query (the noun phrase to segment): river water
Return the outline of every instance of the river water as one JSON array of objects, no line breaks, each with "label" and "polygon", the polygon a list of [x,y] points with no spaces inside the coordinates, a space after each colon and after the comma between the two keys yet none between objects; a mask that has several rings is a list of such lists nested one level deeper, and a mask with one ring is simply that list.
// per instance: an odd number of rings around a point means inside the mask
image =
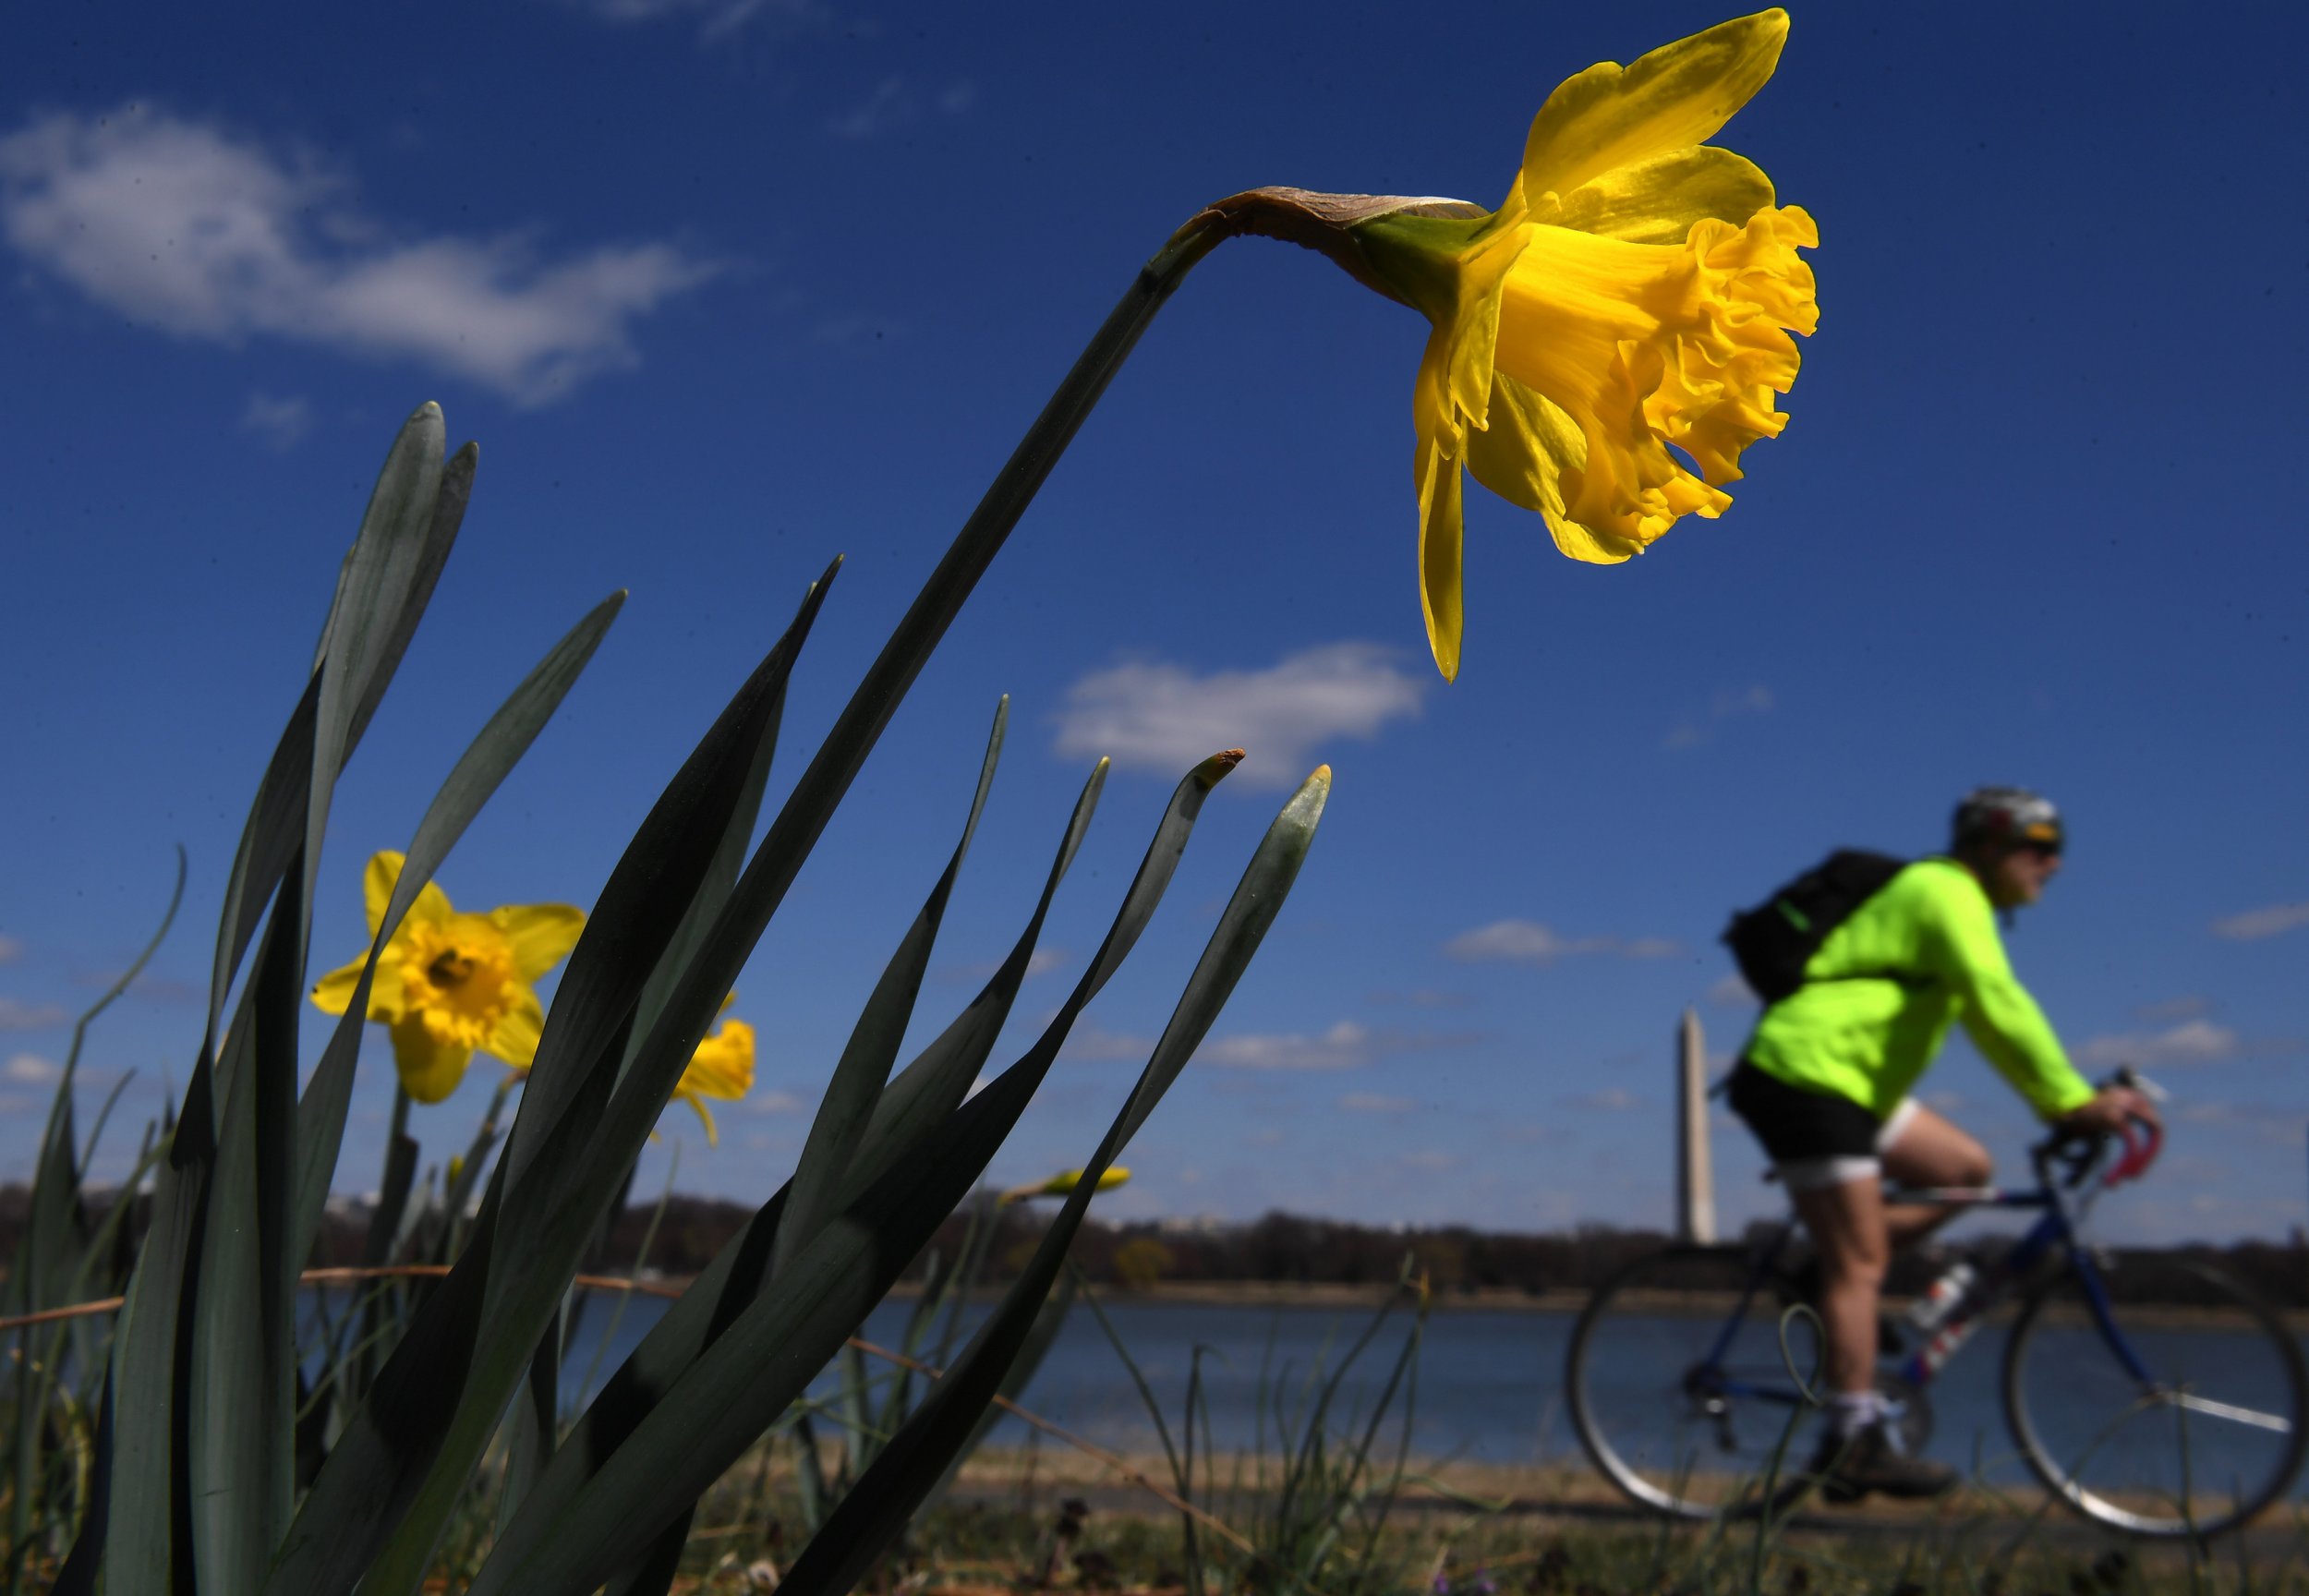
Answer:
[{"label": "river water", "polygon": [[[1151,1389],[1175,1441],[1181,1432],[1191,1363],[1200,1355],[1211,1443],[1221,1451],[1277,1448],[1278,1409],[1294,1429],[1308,1408],[1317,1376],[1337,1370],[1350,1342],[1372,1322],[1372,1310],[1214,1304],[1102,1298],[1106,1316]],[[1432,1312],[1418,1358],[1409,1445],[1419,1458],[1515,1465],[1573,1462],[1581,1453],[1563,1407],[1564,1362],[1574,1315],[1563,1311],[1488,1310]],[[1095,1443],[1120,1451],[1152,1452],[1159,1446],[1154,1422],[1109,1338],[1088,1309],[1078,1303],[1022,1399],[1024,1406]],[[2025,1478],[2004,1428],[1999,1393],[2003,1329],[1991,1324],[1952,1361],[1928,1393],[1935,1421],[1930,1454],[1993,1481]],[[1334,1434],[1368,1418],[1410,1329],[1408,1315],[1399,1312],[1387,1320],[1341,1383],[1329,1426]],[[614,1304],[598,1298],[588,1306],[569,1350],[568,1388],[574,1388],[602,1346]],[[661,1301],[632,1299],[598,1363],[604,1378],[662,1311]],[[902,1340],[909,1304],[890,1303],[877,1309],[863,1330],[865,1339],[894,1348]],[[1027,1435],[1022,1421],[1005,1418],[991,1436],[992,1445],[1020,1445]],[[1402,1433],[1400,1396],[1381,1432],[1390,1454]]]}]

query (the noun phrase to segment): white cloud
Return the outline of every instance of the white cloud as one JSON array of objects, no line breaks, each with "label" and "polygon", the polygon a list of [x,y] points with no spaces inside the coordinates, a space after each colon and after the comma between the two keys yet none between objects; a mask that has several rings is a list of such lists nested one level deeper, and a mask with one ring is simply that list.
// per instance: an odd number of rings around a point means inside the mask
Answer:
[{"label": "white cloud", "polygon": [[2078,1062],[2095,1070],[2128,1063],[2146,1068],[2170,1068],[2217,1063],[2237,1055],[2241,1042],[2235,1031],[2202,1018],[2188,1020],[2159,1031],[2101,1035],[2086,1041],[2074,1049]]},{"label": "white cloud", "polygon": [[[999,961],[985,961],[941,966],[934,973],[938,981],[953,984],[983,983],[993,976],[1000,968]],[[1063,967],[1072,956],[1066,949],[1055,948],[1039,948],[1030,954],[1024,973],[1027,980]]]},{"label": "white cloud", "polygon": [[1477,1039],[1471,1033],[1375,1032],[1353,1020],[1342,1020],[1319,1034],[1242,1034],[1206,1041],[1194,1056],[1197,1063],[1229,1070],[1297,1072],[1340,1070],[1364,1067],[1379,1058],[1466,1046]]},{"label": "white cloud", "polygon": [[1680,717],[1662,740],[1664,749],[1678,750],[1700,745],[1712,740],[1723,723],[1731,719],[1764,714],[1773,708],[1774,699],[1770,690],[1759,683],[1740,690],[1718,690],[1704,710]]},{"label": "white cloud", "polygon": [[47,1029],[64,1023],[68,1016],[61,1007],[52,1004],[33,1004],[0,995],[0,1031],[28,1031]]},{"label": "white cloud", "polygon": [[1445,945],[1444,953],[1456,961],[1470,963],[1502,961],[1545,965],[1570,955],[1606,954],[1627,958],[1659,958],[1674,956],[1678,945],[1662,937],[1642,937],[1627,940],[1602,935],[1566,938],[1542,924],[1520,918],[1494,922],[1456,936]]},{"label": "white cloud", "polygon": [[1756,995],[1738,973],[1735,973],[1722,977],[1709,988],[1706,996],[1711,1003],[1725,1007],[1754,1007],[1758,1001]]},{"label": "white cloud", "polygon": [[9,1058],[4,1066],[0,1066],[0,1077],[13,1083],[26,1085],[51,1085],[62,1075],[61,1067],[54,1061],[30,1053],[18,1053]]},{"label": "white cloud", "polygon": [[2309,924],[2309,901],[2254,910],[2215,921],[2210,927],[2215,935],[2230,940],[2258,940],[2278,935]]},{"label": "white cloud", "polygon": [[1610,1086],[1564,1100],[1566,1106],[1578,1109],[1606,1112],[1627,1112],[1646,1106],[1646,1099],[1623,1088]]},{"label": "white cloud", "polygon": [[[924,97],[902,74],[884,78],[855,108],[828,122],[827,130],[838,138],[859,140],[879,137],[912,125],[923,115]],[[928,103],[944,115],[956,117],[966,113],[976,101],[976,85],[968,79],[957,79],[930,95]]]},{"label": "white cloud", "polygon": [[1465,1162],[1464,1155],[1437,1150],[1424,1150],[1403,1155],[1397,1162],[1412,1169],[1426,1173],[1441,1173],[1456,1167]]},{"label": "white cloud", "polygon": [[1155,1043],[1155,1037],[1106,1031],[1094,1021],[1082,1020],[1073,1025],[1060,1049],[1060,1058],[1070,1061],[1091,1063],[1120,1062],[1143,1063],[1151,1054]]},{"label": "white cloud", "polygon": [[1416,1110],[1418,1105],[1414,1100],[1372,1093],[1356,1092],[1344,1094],[1338,1101],[1337,1107],[1352,1112],[1398,1116]]},{"label": "white cloud", "polygon": [[629,323],[714,274],[717,267],[664,243],[605,246],[553,262],[518,236],[397,237],[351,202],[348,181],[308,156],[286,157],[206,124],[130,105],[105,116],[47,115],[0,139],[0,230],[15,249],[104,306],[175,335],[236,345],[253,335],[278,337],[368,357],[408,360],[478,383],[527,406],[549,403],[597,374],[638,364]]},{"label": "white cloud", "polygon": [[2185,995],[2158,1002],[2141,1006],[2134,1010],[2136,1017],[2150,1023],[2161,1023],[2194,1018],[2210,1013],[2210,1005],[2204,997],[2193,995]]},{"label": "white cloud", "polygon": [[1067,756],[1111,756],[1118,766],[1176,777],[1219,749],[1240,745],[1251,755],[1230,782],[1285,789],[1300,781],[1323,745],[1345,737],[1372,741],[1389,719],[1418,716],[1427,680],[1400,667],[1398,652],[1374,644],[1346,642],[1305,650],[1263,671],[1222,671],[1199,678],[1187,667],[1154,661],[1127,662],[1086,676],[1069,689],[1067,707],[1057,717],[1057,752]]},{"label": "white cloud", "polygon": [[782,1090],[770,1090],[754,1094],[745,1099],[744,1105],[748,1111],[764,1115],[802,1113],[812,1106],[795,1094]]},{"label": "white cloud", "polygon": [[24,943],[18,938],[0,933],[0,965],[10,963],[21,958],[25,950]]},{"label": "white cloud", "polygon": [[1263,1070],[1313,1071],[1352,1069],[1368,1063],[1372,1056],[1372,1033],[1356,1022],[1342,1020],[1317,1035],[1292,1034],[1246,1034],[1206,1041],[1195,1056],[1198,1062],[1225,1068]]},{"label": "white cloud", "polygon": [[816,19],[824,14],[816,0],[562,0],[570,8],[582,10],[614,25],[634,25],[700,18],[702,37],[713,39],[731,33],[761,18],[773,18],[792,23]]},{"label": "white cloud", "polygon": [[285,452],[304,437],[313,424],[309,401],[302,396],[273,397],[261,393],[250,394],[239,422],[241,429],[255,436],[277,452]]}]

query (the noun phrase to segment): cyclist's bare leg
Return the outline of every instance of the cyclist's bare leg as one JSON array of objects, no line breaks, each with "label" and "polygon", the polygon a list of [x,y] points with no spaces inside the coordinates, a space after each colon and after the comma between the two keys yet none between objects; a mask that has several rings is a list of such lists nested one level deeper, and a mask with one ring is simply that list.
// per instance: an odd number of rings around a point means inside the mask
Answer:
[{"label": "cyclist's bare leg", "polygon": [[[1933,1110],[1917,1103],[1906,1112],[1896,1137],[1878,1151],[1885,1178],[1899,1185],[1939,1188],[1986,1186],[1994,1170],[1989,1153],[1975,1138]],[[1962,1211],[1957,1206],[1930,1204],[1889,1204],[1883,1208],[1891,1251],[1897,1252],[1916,1244]]]},{"label": "cyclist's bare leg", "polygon": [[1825,1343],[1825,1382],[1831,1393],[1858,1394],[1872,1390],[1878,1344],[1878,1312],[1882,1282],[1892,1251],[1880,1183],[1868,1177],[1794,1192],[1794,1203],[1814,1242],[1821,1265],[1820,1312]]}]

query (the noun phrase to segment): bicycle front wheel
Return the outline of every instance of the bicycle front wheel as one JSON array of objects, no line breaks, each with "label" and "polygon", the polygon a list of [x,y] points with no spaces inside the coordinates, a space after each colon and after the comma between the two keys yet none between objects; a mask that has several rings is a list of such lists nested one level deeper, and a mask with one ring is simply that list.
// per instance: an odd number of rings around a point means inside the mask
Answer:
[{"label": "bicycle front wheel", "polygon": [[1597,1288],[1575,1328],[1567,1355],[1566,1393],[1575,1428],[1592,1462],[1621,1490],[1642,1505],[1681,1517],[1704,1517],[1751,1511],[1792,1497],[1816,1441],[1817,1416],[1806,1406],[1791,1366],[1814,1381],[1820,1348],[1812,1322],[1801,1316],[1792,1324],[1784,1356],[1779,1317],[1788,1295],[1783,1282],[1768,1276],[1759,1286],[1754,1257],[1741,1249],[1676,1248],[1637,1260]]},{"label": "bicycle front wheel", "polygon": [[2102,1272],[2104,1302],[2072,1271],[2032,1295],[2014,1324],[2004,1357],[2004,1399],[2009,1422],[2026,1463],[2049,1490],[2085,1516],[2145,1537],[2210,1535],[2240,1524],[2285,1493],[2299,1471],[2309,1430],[2309,1380],[2298,1345],[2274,1313],[2225,1273],[2184,1261],[2141,1258],[2120,1262]]}]

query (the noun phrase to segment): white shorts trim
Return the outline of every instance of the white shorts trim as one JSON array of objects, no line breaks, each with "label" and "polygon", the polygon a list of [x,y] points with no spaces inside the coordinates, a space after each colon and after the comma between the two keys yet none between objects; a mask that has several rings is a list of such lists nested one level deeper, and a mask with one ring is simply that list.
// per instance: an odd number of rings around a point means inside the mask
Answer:
[{"label": "white shorts trim", "polygon": [[[1775,1167],[1784,1187],[1792,1192],[1816,1191],[1850,1182],[1879,1180],[1882,1174],[1880,1156],[1840,1155],[1780,1163]],[[1876,1152],[1880,1155],[1892,1147],[1914,1121],[1918,1107],[1913,1098],[1904,1098],[1881,1125],[1876,1136]]]}]

